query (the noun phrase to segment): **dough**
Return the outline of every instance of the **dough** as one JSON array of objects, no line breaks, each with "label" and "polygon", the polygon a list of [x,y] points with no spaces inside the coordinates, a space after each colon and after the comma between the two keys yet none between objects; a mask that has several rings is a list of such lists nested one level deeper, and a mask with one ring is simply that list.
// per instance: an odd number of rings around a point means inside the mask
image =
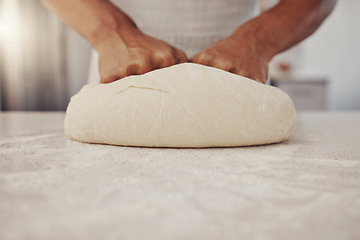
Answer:
[{"label": "dough", "polygon": [[249,79],[219,69],[191,63],[184,63],[136,76],[130,76],[109,84],[92,84],[84,86],[81,91],[72,97],[67,109],[65,121],[65,131],[68,138],[83,142],[131,146],[164,147],[214,147],[258,145],[281,142],[289,138],[294,130],[296,117],[293,103],[287,94],[277,88],[259,83]]}]

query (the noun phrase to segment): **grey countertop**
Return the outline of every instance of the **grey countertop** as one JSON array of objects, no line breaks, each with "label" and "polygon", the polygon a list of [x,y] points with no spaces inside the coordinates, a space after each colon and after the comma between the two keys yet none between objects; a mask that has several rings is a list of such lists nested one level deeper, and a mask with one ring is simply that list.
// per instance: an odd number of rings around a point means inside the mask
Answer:
[{"label": "grey countertop", "polygon": [[37,113],[33,112],[9,112],[0,114],[0,239],[88,239],[238,239],[360,239],[360,112],[307,112],[299,113],[296,132],[290,141],[279,144],[251,147],[200,149],[158,149],[86,144],[68,140],[63,133],[64,112]]}]

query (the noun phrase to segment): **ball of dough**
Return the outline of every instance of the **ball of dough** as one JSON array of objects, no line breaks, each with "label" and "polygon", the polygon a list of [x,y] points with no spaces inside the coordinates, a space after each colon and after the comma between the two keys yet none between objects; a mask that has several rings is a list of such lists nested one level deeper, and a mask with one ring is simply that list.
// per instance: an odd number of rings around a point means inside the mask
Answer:
[{"label": "ball of dough", "polygon": [[279,89],[219,69],[191,63],[184,63],[136,76],[130,76],[108,84],[92,84],[84,86],[81,91],[72,97],[67,109],[65,121],[65,133],[71,139],[83,142],[130,146],[165,147],[221,147],[258,145],[281,142],[289,138],[294,131],[296,118],[294,105],[288,95]]}]

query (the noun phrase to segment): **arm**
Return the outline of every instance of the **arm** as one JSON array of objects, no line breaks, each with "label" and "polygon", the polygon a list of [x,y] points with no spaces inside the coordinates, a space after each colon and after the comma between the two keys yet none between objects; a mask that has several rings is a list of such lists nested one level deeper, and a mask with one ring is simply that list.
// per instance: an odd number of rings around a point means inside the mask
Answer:
[{"label": "arm", "polygon": [[255,18],[238,27],[234,33],[229,37],[219,41],[195,55],[190,61],[212,66],[254,79],[260,82],[265,83],[267,76],[268,64],[275,55],[292,47],[313,33],[321,24],[330,13],[334,7],[336,0],[308,0],[304,1],[296,0],[282,0],[279,4]]},{"label": "arm", "polygon": [[74,29],[87,39],[99,53],[99,69],[102,83],[111,82],[129,75],[140,74],[159,68],[170,66],[174,64],[187,61],[187,58],[184,52],[160,40],[151,37],[141,32],[137,27],[134,21],[125,13],[107,0],[42,0],[46,7],[61,18],[68,25]]}]

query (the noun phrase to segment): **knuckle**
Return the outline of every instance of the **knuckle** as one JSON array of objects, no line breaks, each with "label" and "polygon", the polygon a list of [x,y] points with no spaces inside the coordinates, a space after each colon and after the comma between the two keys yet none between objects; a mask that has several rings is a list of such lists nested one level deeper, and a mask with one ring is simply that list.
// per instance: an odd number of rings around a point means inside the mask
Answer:
[{"label": "knuckle", "polygon": [[175,61],[175,57],[171,51],[167,51],[165,52],[157,53],[157,55],[155,57],[155,62],[157,63],[156,65],[164,66],[165,65],[174,64],[176,60]]},{"label": "knuckle", "polygon": [[204,53],[200,53],[197,57],[197,61],[201,63],[207,63],[213,58],[210,54],[206,53],[202,52]]},{"label": "knuckle", "polygon": [[168,61],[170,61],[174,59],[175,55],[173,50],[171,49],[169,50],[164,52],[163,54],[163,58]]},{"label": "knuckle", "polygon": [[234,64],[231,60],[227,59],[216,59],[215,62],[218,67],[224,70],[229,71],[234,68]]}]

